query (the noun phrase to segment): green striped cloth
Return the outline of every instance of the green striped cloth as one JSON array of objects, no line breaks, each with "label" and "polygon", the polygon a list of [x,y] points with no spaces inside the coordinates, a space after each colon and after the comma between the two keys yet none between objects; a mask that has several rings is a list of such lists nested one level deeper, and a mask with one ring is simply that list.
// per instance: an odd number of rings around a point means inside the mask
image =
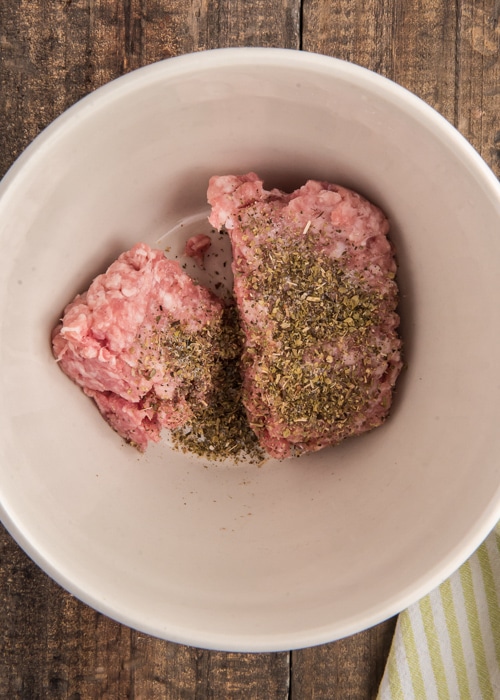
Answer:
[{"label": "green striped cloth", "polygon": [[376,700],[500,700],[500,523],[467,562],[439,587],[400,614],[388,660]]}]

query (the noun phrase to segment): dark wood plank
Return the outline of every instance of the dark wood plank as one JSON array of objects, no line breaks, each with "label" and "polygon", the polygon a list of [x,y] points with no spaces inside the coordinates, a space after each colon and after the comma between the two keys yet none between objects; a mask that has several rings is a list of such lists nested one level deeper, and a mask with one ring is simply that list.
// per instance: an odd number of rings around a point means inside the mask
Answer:
[{"label": "dark wood plank", "polygon": [[468,139],[494,171],[500,177],[500,78],[500,0],[464,1],[460,4],[458,39],[456,121],[458,129]]},{"label": "dark wood plank", "polygon": [[405,2],[370,0],[352,3],[348,0],[304,0],[303,48],[352,61],[387,76],[414,92],[454,124],[479,152],[496,174],[500,174],[500,132],[497,115],[500,111],[500,65],[498,59],[500,48],[500,0],[463,0],[458,3],[416,0]]},{"label": "dark wood plank", "polygon": [[127,628],[97,613],[64,591],[41,571],[19,548],[2,528],[0,535],[0,606],[2,613],[2,625],[0,635],[0,698],[29,700],[39,698],[103,698],[108,691],[110,698],[126,698],[131,686],[132,639],[133,633]]},{"label": "dark wood plank", "polygon": [[[190,29],[193,50],[208,49],[231,46],[275,46],[289,48],[300,48],[300,0],[218,0],[214,2],[194,0],[191,4],[192,8]],[[180,1],[180,5],[184,6],[188,3]]]},{"label": "dark wood plank", "polygon": [[373,628],[334,643],[292,652],[291,669],[291,698],[313,698],[317,700],[330,700],[335,697],[344,700],[367,700],[376,696],[383,673],[393,636],[396,620],[394,618]]},{"label": "dark wood plank", "polygon": [[454,115],[457,12],[455,5],[444,0],[410,0],[403,2],[398,1],[364,0],[354,3],[349,0],[304,0],[303,49],[333,56],[354,62],[390,78],[412,91],[433,106],[452,122]]},{"label": "dark wood plank", "polygon": [[266,697],[270,700],[283,700],[288,697],[289,670],[287,653],[256,654],[244,654],[213,652],[186,646],[169,643],[133,632],[134,646],[131,662],[133,673],[131,681],[134,697],[155,700],[176,700],[187,699],[202,700],[206,698],[227,698],[231,700],[246,700],[250,698]]},{"label": "dark wood plank", "polygon": [[80,97],[124,73],[144,65],[179,54],[204,49],[240,45],[281,46],[298,49],[300,38],[300,0],[218,0],[210,3],[200,0],[51,0],[11,0],[0,4],[0,27],[3,35],[0,50],[0,110],[4,126],[0,148],[0,175],[41,130]]}]

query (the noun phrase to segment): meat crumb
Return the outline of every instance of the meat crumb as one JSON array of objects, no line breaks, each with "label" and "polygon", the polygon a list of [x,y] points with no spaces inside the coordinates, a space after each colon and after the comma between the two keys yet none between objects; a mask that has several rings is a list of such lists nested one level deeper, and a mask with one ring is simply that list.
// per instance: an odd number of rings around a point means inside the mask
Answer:
[{"label": "meat crumb", "polygon": [[208,200],[212,208],[209,220],[214,227],[227,232],[231,240],[233,256],[234,292],[245,338],[242,358],[243,384],[242,398],[250,423],[263,449],[273,457],[280,459],[336,444],[348,437],[361,434],[382,424],[389,412],[394,386],[402,365],[398,332],[396,265],[393,249],[387,237],[389,224],[383,213],[359,194],[331,183],[311,181],[292,193],[265,189],[262,181],[254,172],[241,176],[229,175],[210,178]]},{"label": "meat crumb", "polygon": [[211,238],[204,234],[197,234],[197,235],[190,237],[186,243],[185,250],[185,255],[194,259],[197,264],[203,269],[205,265],[205,255],[211,246]]}]

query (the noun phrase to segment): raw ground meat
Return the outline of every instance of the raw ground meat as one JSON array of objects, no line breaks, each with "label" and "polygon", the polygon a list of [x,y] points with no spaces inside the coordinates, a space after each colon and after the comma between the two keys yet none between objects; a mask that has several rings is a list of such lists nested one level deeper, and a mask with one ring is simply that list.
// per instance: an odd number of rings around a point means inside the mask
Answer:
[{"label": "raw ground meat", "polygon": [[62,370],[94,400],[105,418],[118,433],[141,450],[145,449],[149,441],[158,441],[162,427],[174,429],[184,425],[199,407],[206,405],[221,367],[220,361],[225,352],[223,338],[223,303],[204,287],[195,284],[176,262],[167,259],[163,253],[140,243],[121,255],[106,272],[96,278],[85,293],[77,296],[65,309],[62,321],[53,332],[53,352]]},{"label": "raw ground meat", "polygon": [[185,246],[185,255],[194,259],[200,267],[204,268],[204,261],[205,255],[211,246],[212,241],[210,237],[204,234],[198,234],[189,238]]},{"label": "raw ground meat", "polygon": [[225,229],[230,236],[233,253],[234,292],[245,335],[242,363],[243,379],[243,398],[250,424],[263,448],[271,455],[279,459],[336,444],[345,438],[363,433],[381,424],[389,413],[394,385],[402,365],[398,332],[396,265],[392,248],[387,237],[389,226],[384,214],[360,195],[342,187],[324,182],[310,181],[290,195],[275,189],[268,191],[255,173],[240,176],[217,176],[210,179],[208,200],[212,207],[210,222],[217,230]]}]

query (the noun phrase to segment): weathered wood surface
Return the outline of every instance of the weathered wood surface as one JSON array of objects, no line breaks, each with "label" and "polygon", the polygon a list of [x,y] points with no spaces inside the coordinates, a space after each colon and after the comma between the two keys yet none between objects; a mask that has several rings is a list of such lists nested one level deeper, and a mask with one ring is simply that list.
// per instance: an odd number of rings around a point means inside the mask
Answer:
[{"label": "weathered wood surface", "polygon": [[[457,126],[499,175],[500,171],[500,24],[500,0],[245,0],[0,0],[0,176],[45,125],[85,94],[125,72],[160,59],[187,52],[222,46],[261,45],[301,48],[347,59],[386,75],[415,92]],[[65,699],[204,700],[274,700],[365,700],[376,695],[394,628],[394,619],[353,637],[319,647],[287,653],[249,655],[204,651],[154,639],[105,618],[64,592],[33,564],[0,527],[0,698],[10,700]]]}]

